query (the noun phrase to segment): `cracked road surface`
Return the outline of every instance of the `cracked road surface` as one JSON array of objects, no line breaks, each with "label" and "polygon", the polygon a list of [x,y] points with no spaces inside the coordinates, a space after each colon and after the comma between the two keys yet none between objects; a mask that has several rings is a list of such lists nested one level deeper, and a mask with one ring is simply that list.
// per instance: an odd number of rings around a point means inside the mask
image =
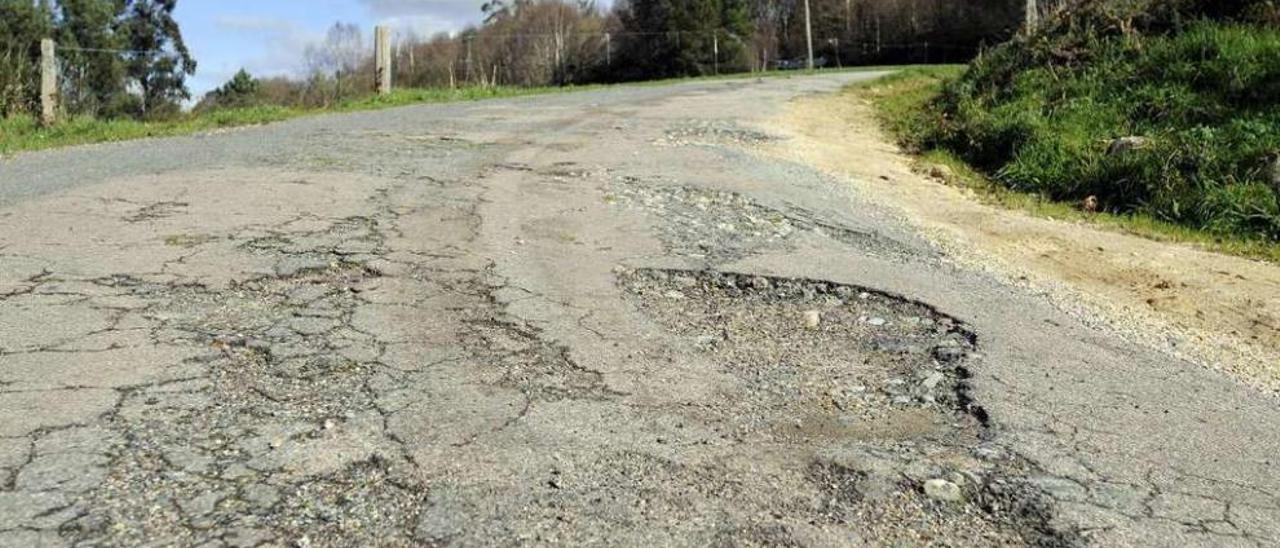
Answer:
[{"label": "cracked road surface", "polygon": [[869,74],[686,83],[317,117],[208,135],[24,154],[0,166],[0,546],[350,546],[521,545],[1270,546],[1280,543],[1279,409],[1275,400],[1223,375],[1131,343],[1051,304],[1044,296],[960,266],[897,218],[828,174],[759,154],[755,147],[779,139],[763,123],[799,94],[834,91]]}]

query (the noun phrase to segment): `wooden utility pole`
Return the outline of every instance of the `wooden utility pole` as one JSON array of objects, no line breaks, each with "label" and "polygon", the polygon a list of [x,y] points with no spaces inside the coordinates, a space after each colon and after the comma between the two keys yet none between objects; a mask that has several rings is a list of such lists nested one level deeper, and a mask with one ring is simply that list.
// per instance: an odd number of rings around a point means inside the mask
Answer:
[{"label": "wooden utility pole", "polygon": [[378,25],[375,29],[375,58],[376,90],[379,95],[389,95],[392,88],[392,64],[390,27]]},{"label": "wooden utility pole", "polygon": [[468,84],[472,83],[472,45],[474,34],[469,34],[466,40],[466,57],[465,61],[466,69],[466,75],[465,77]]},{"label": "wooden utility pole", "polygon": [[51,39],[41,39],[41,84],[40,89],[41,111],[41,121],[43,125],[48,126],[56,123],[57,106],[58,68],[56,59],[55,42]]},{"label": "wooden utility pole", "polygon": [[811,20],[811,13],[810,0],[805,0],[805,23],[807,46],[807,66],[808,70],[813,70],[815,66],[813,44]]},{"label": "wooden utility pole", "polygon": [[612,63],[612,58],[611,35],[607,31],[604,35],[606,48],[606,65],[611,67]]},{"label": "wooden utility pole", "polygon": [[714,74],[719,75],[719,59],[718,36],[718,31],[713,31],[713,58]]},{"label": "wooden utility pole", "polygon": [[1036,33],[1039,23],[1039,12],[1037,2],[1036,0],[1026,0],[1025,17],[1025,21],[1026,31],[1028,35]]}]

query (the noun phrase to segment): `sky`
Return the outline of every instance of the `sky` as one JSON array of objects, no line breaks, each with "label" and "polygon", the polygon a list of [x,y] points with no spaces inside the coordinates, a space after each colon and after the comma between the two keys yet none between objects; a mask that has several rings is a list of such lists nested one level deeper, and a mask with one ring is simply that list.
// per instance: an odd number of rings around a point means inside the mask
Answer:
[{"label": "sky", "polygon": [[307,45],[320,40],[328,28],[339,21],[360,25],[371,42],[373,27],[378,24],[388,24],[401,31],[425,36],[443,31],[448,32],[459,30],[467,24],[480,22],[482,0],[179,0],[175,12],[186,43],[197,62],[197,74],[188,80],[190,90],[195,98],[221,85],[242,67],[257,77],[298,74],[302,68],[303,51]]}]

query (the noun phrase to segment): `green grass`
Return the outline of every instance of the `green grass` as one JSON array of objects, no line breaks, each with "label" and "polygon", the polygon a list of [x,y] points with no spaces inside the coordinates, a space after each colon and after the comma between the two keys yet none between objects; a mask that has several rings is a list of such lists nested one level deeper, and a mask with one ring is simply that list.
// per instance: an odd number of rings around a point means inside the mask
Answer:
[{"label": "green grass", "polygon": [[527,95],[572,89],[568,88],[556,88],[476,87],[478,88],[397,90],[385,97],[369,96],[344,101],[328,109],[305,109],[276,106],[265,106],[223,109],[196,114],[185,114],[173,120],[143,122],[130,119],[102,120],[89,117],[75,117],[64,120],[48,128],[40,127],[33,116],[17,116],[0,120],[0,155],[66,146],[127,140],[150,137],[176,136],[224,128],[270,123],[313,114],[379,109],[413,104],[476,100]]},{"label": "green grass", "polygon": [[[185,114],[174,120],[143,122],[130,119],[102,120],[86,117],[73,117],[48,128],[40,127],[33,116],[18,116],[0,119],[0,156],[21,152],[68,146],[146,138],[183,135],[223,128],[270,123],[308,115],[380,109],[419,104],[480,100],[599,89],[611,86],[598,84],[560,87],[525,87],[503,86],[449,88],[397,89],[387,96],[369,95],[343,101],[329,108],[306,109],[269,106],[223,109],[195,114]],[[681,82],[729,80],[761,77],[776,78],[809,74],[887,70],[894,67],[853,67],[842,69],[824,69],[820,71],[774,71],[763,73],[742,73],[619,84],[625,86],[668,85]]]},{"label": "green grass", "polygon": [[[1041,194],[1053,200],[1076,201],[1094,195],[1105,210],[1115,213],[1141,213],[1163,221],[1221,235],[1280,242],[1280,188],[1273,188],[1270,167],[1280,153],[1280,28],[1202,20],[1154,35],[1114,35],[1076,29],[1069,35],[1020,40],[1004,45],[976,60],[961,76],[944,84],[928,111],[934,123],[911,136],[916,145],[952,151],[1009,189]],[[1129,136],[1145,137],[1147,145],[1121,154],[1108,153],[1112,140]]]},{"label": "green grass", "polygon": [[964,74],[965,67],[928,67],[907,69],[869,83],[854,86],[853,92],[875,105],[880,123],[910,151],[917,153],[922,166],[943,165],[949,168],[951,183],[971,188],[985,202],[1047,218],[1088,222],[1104,228],[1157,240],[1186,243],[1237,256],[1280,262],[1280,243],[1248,234],[1224,233],[1169,221],[1141,211],[1110,211],[1087,213],[1078,207],[1079,201],[1058,199],[1041,192],[1018,189],[978,168],[962,153],[930,140],[940,122],[936,104],[946,87]]}]

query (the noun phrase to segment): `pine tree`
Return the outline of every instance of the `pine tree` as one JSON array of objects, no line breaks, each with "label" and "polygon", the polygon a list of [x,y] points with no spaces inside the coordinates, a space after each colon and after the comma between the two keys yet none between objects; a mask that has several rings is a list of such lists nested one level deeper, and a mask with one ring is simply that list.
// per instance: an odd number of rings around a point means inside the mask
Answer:
[{"label": "pine tree", "polygon": [[211,93],[218,107],[240,107],[247,106],[253,103],[260,88],[260,82],[249,74],[245,69],[241,68],[229,81]]},{"label": "pine tree", "polygon": [[[625,50],[630,57],[632,73],[621,75],[627,79],[701,75],[711,73],[719,61],[732,60],[735,64],[741,59],[745,38],[752,33],[747,2],[743,0],[633,0],[621,12],[624,29],[632,35]],[[719,58],[715,57],[717,46],[721,49]]]},{"label": "pine tree", "polygon": [[185,84],[185,77],[195,73],[196,63],[185,46],[178,24],[172,15],[178,0],[129,0],[120,28],[128,51],[124,56],[127,78],[137,84],[141,93],[140,114],[145,117],[162,116],[177,110],[180,101],[191,98]]}]

